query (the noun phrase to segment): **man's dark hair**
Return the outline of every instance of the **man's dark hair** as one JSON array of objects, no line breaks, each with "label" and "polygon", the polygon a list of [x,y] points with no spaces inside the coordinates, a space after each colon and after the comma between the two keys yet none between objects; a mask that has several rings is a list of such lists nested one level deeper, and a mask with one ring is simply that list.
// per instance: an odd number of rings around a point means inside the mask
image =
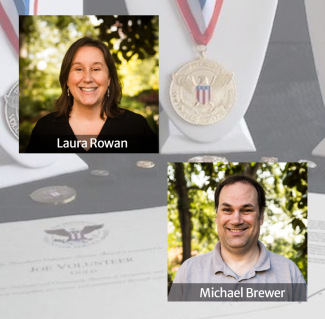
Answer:
[{"label": "man's dark hair", "polygon": [[218,209],[219,203],[219,199],[220,193],[223,187],[237,183],[250,184],[256,188],[257,194],[258,204],[260,217],[261,213],[266,206],[265,192],[263,188],[258,182],[253,179],[246,176],[240,175],[234,175],[232,176],[227,178],[218,185],[215,191],[215,208]]}]

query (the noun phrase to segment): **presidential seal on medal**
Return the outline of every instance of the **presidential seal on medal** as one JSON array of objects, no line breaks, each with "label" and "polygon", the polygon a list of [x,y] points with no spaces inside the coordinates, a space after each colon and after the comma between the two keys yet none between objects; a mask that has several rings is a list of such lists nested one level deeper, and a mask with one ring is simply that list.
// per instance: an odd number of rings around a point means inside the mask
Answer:
[{"label": "presidential seal on medal", "polygon": [[170,90],[170,94],[171,102],[177,114],[186,121],[192,124],[199,125],[207,125],[214,124],[222,120],[230,111],[235,101],[236,91],[233,74],[217,63],[213,61],[202,58],[185,65],[175,73],[173,75]]},{"label": "presidential seal on medal", "polygon": [[9,93],[9,94],[4,96],[5,104],[5,116],[8,126],[13,134],[16,138],[19,138],[19,82],[17,82],[12,88]]}]

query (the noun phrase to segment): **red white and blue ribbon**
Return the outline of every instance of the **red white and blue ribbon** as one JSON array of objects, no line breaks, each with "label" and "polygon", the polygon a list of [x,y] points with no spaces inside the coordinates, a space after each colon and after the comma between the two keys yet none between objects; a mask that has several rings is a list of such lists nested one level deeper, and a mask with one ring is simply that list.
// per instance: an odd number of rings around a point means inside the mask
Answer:
[{"label": "red white and blue ribbon", "polygon": [[217,23],[224,0],[177,0],[177,3],[180,10],[190,32],[195,42],[199,45],[207,45],[212,37],[215,27]]},{"label": "red white and blue ribbon", "polygon": [[0,24],[12,46],[18,55],[19,53],[19,15],[36,15],[38,6],[38,0],[0,0]]},{"label": "red white and blue ribbon", "polygon": [[[20,1],[25,3],[25,15],[37,15],[38,5],[38,0],[21,0]],[[15,1],[15,2],[20,0],[13,0]]]}]

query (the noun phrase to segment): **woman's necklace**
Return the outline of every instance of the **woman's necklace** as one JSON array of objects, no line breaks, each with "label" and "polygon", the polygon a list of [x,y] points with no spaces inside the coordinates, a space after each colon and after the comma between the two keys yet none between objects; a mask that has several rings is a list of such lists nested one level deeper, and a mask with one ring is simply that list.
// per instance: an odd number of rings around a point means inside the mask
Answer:
[{"label": "woman's necklace", "polygon": [[82,128],[79,124],[79,122],[78,122],[76,117],[73,111],[72,110],[72,114],[77,124],[80,129],[84,134],[84,135],[88,135]]}]

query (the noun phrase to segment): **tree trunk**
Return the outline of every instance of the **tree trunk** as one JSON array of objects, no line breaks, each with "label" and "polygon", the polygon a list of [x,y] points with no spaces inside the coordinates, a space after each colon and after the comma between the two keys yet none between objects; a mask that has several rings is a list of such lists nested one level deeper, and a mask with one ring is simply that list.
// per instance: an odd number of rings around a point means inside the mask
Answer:
[{"label": "tree trunk", "polygon": [[26,58],[27,56],[26,40],[25,35],[26,29],[25,31],[26,25],[26,16],[20,16],[19,19],[19,57]]},{"label": "tree trunk", "polygon": [[250,163],[248,163],[245,165],[245,169],[244,174],[248,177],[252,178],[252,179],[256,180],[257,176],[257,170],[260,168],[261,164],[262,163],[257,163],[252,167]]},{"label": "tree trunk", "polygon": [[176,191],[178,195],[178,204],[179,218],[181,227],[183,248],[183,258],[182,263],[186,260],[191,257],[191,234],[192,228],[191,215],[189,210],[190,208],[190,203],[188,195],[188,189],[186,183],[184,172],[184,163],[175,163],[175,185]]}]

